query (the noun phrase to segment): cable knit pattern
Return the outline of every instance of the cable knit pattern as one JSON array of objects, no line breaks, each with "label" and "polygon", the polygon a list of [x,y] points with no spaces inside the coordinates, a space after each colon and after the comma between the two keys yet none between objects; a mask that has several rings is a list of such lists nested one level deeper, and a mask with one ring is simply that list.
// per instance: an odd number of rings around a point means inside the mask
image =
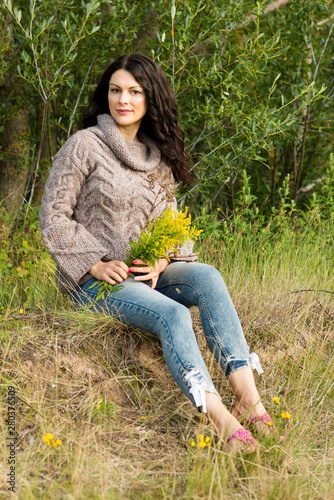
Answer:
[{"label": "cable knit pattern", "polygon": [[[46,185],[40,212],[40,229],[46,246],[57,265],[56,276],[57,285],[62,292],[69,292],[78,285],[82,284],[92,277],[88,271],[98,261],[125,260],[130,249],[129,243],[132,239],[137,240],[149,217],[153,221],[158,217],[171,205],[176,210],[176,200],[174,196],[170,197],[163,187],[173,182],[173,176],[170,168],[161,159],[160,150],[154,142],[144,134],[137,135],[141,142],[126,140],[122,137],[116,123],[109,114],[98,115],[98,125],[79,131],[70,138],[56,155]],[[190,242],[180,248],[178,256],[169,251],[170,260],[198,261],[197,256],[191,252],[194,245]]]}]

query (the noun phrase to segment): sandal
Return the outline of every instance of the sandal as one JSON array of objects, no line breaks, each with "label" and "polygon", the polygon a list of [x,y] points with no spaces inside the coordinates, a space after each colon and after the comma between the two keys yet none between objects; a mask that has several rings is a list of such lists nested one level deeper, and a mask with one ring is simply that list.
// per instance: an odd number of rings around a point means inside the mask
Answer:
[{"label": "sandal", "polygon": [[254,417],[250,421],[250,423],[255,423],[253,422],[261,421],[270,428],[270,430],[274,435],[279,433],[277,429],[273,423],[271,416],[266,412],[263,415]]},{"label": "sandal", "polygon": [[[269,427],[271,434],[274,435],[278,434],[278,431],[272,420],[271,416],[266,412],[263,414],[259,416],[257,416],[251,419],[249,419],[241,413],[235,405],[234,406],[231,413],[240,421],[240,420],[244,420],[250,424],[254,424],[256,422],[262,421],[265,425]],[[279,435],[279,439],[282,441],[285,439],[284,436]]]},{"label": "sandal", "polygon": [[227,438],[226,443],[228,443],[233,439],[235,438],[249,446],[256,446],[258,442],[254,439],[249,431],[243,428],[239,428],[234,434],[232,434]]}]

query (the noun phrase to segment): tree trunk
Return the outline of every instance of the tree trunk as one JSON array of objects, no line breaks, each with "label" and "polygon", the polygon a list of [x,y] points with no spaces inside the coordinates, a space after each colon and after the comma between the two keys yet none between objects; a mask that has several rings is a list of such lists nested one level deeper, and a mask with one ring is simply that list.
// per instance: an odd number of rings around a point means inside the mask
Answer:
[{"label": "tree trunk", "polygon": [[0,202],[4,207],[7,213],[11,215],[18,210],[24,192],[25,184],[29,168],[29,134],[30,136],[28,110],[22,107],[16,110],[14,105],[11,116],[4,121],[4,131],[0,140],[2,154],[0,161]]}]

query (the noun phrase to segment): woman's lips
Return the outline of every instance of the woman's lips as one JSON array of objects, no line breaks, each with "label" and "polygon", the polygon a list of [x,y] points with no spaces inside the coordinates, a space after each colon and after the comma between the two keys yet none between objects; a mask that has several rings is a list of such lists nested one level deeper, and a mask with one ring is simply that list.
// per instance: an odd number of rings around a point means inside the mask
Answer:
[{"label": "woman's lips", "polygon": [[132,112],[132,110],[122,109],[117,109],[117,111],[119,114],[123,114],[125,115]]}]

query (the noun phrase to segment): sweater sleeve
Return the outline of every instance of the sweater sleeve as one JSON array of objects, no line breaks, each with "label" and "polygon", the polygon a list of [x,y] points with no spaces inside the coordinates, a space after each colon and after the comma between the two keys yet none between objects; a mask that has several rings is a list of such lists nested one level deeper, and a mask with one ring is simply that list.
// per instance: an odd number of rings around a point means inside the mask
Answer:
[{"label": "sweater sleeve", "polygon": [[76,285],[95,263],[108,254],[108,250],[81,224],[71,218],[83,185],[89,173],[89,153],[91,139],[84,136],[84,130],[73,135],[56,155],[45,186],[40,213],[40,228],[45,245],[58,266],[64,281]]}]

